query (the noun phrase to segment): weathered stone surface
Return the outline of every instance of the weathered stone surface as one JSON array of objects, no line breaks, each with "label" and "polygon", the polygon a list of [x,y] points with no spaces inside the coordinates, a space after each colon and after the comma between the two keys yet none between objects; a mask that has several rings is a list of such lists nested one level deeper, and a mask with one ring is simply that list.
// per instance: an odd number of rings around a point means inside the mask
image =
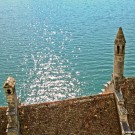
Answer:
[{"label": "weathered stone surface", "polygon": [[113,75],[113,79],[116,77],[123,77],[124,71],[124,63],[125,49],[125,44],[126,42],[121,26],[118,30],[115,41],[113,42],[115,43],[114,46],[114,62]]},{"label": "weathered stone surface", "polygon": [[[121,135],[119,122],[116,105],[115,101],[114,94],[110,93],[108,94],[104,94],[95,96],[91,96],[74,99],[61,101],[46,103],[37,104],[31,105],[21,106],[19,110],[20,114],[20,119],[21,131],[22,135],[111,135]],[[0,117],[1,121],[0,126],[0,135],[6,135],[7,118],[6,115],[6,107],[0,107]]]},{"label": "weathered stone surface", "polygon": [[10,88],[14,89],[15,85],[15,79],[11,77],[8,77],[8,78],[4,84],[3,88],[4,87],[5,88]]},{"label": "weathered stone surface", "polygon": [[7,130],[7,135],[20,135],[20,129],[19,118],[18,105],[18,101],[15,88],[15,79],[11,77],[8,77],[4,84],[5,94],[6,92],[6,97],[8,105],[8,108],[6,113],[8,122],[6,132]]},{"label": "weathered stone surface", "polygon": [[6,113],[7,107],[0,107],[0,135],[6,135],[7,119]]},{"label": "weathered stone surface", "polygon": [[118,44],[120,41],[120,45],[122,40],[123,43],[127,43],[126,42],[122,28],[120,27],[118,30],[115,41],[113,42],[116,44]]},{"label": "weathered stone surface", "polygon": [[128,112],[128,119],[130,127],[132,131],[135,131],[135,78],[126,78],[124,81],[123,85],[121,86],[121,90],[123,94],[125,101],[126,108]]},{"label": "weathered stone surface", "polygon": [[20,110],[20,114],[21,130],[22,135],[111,135],[121,135],[120,128],[117,111],[116,105],[114,97],[114,94],[104,94],[106,95],[101,95],[85,97],[74,99],[68,100],[49,103],[36,104],[34,105],[21,106]]}]

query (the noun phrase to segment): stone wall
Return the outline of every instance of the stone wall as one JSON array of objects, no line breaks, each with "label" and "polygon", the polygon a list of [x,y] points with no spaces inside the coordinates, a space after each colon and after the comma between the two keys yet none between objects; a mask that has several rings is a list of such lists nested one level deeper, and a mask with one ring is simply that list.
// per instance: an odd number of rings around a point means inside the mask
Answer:
[{"label": "stone wall", "polygon": [[135,131],[135,78],[126,78],[124,81],[124,83],[121,88],[122,92],[124,96],[126,108],[128,112],[128,119],[131,130]]},{"label": "stone wall", "polygon": [[68,100],[49,103],[45,103],[32,105],[22,106],[20,109],[20,115],[21,131],[22,135],[121,135],[120,127],[119,122],[116,105],[115,101],[114,94],[105,94],[103,95],[91,96]]},{"label": "stone wall", "polygon": [[7,124],[7,119],[6,112],[7,108],[5,107],[0,107],[0,135],[6,135],[6,131],[5,133],[6,130]]},{"label": "stone wall", "polygon": [[115,77],[114,80],[114,89],[117,91],[119,91],[121,87],[124,83],[125,79],[125,77]]},{"label": "stone wall", "polygon": [[[115,100],[114,94],[113,93],[109,93],[107,94],[97,95],[67,100],[54,102],[29,105],[21,106],[19,109],[20,117],[21,131],[21,135],[121,135],[121,132],[119,122]],[[0,135],[6,135],[7,118],[6,117],[6,107],[0,107],[0,120],[1,118],[0,127]]]}]

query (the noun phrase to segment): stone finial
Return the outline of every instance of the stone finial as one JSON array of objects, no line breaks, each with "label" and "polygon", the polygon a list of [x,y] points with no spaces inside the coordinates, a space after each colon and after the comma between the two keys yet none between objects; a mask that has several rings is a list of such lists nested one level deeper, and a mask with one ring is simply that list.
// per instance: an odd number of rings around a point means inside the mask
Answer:
[{"label": "stone finial", "polygon": [[8,94],[9,95],[14,93],[15,87],[15,79],[11,77],[8,77],[4,84],[3,88],[5,89],[7,95]]},{"label": "stone finial", "polygon": [[115,41],[114,42],[115,44],[122,43],[126,43],[126,42],[122,28],[120,27],[118,30]]},{"label": "stone finial", "polygon": [[3,87],[6,88],[10,88],[14,89],[15,87],[15,79],[12,77],[8,77],[6,81],[5,82]]}]

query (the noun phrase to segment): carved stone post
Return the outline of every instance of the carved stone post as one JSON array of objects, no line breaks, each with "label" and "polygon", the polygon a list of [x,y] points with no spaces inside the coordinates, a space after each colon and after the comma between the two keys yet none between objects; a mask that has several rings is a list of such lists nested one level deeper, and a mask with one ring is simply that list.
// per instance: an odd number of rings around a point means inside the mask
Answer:
[{"label": "carved stone post", "polygon": [[5,90],[7,102],[8,104],[8,108],[6,113],[8,120],[7,131],[6,129],[7,135],[20,135],[20,129],[19,120],[18,105],[19,104],[18,101],[15,89],[15,79],[11,77],[8,77],[4,84],[4,86],[3,86]]},{"label": "carved stone post", "polygon": [[124,64],[125,50],[126,42],[122,28],[120,27],[116,36],[116,38],[114,42],[114,62],[113,75],[113,79],[116,77],[123,77],[124,73]]}]

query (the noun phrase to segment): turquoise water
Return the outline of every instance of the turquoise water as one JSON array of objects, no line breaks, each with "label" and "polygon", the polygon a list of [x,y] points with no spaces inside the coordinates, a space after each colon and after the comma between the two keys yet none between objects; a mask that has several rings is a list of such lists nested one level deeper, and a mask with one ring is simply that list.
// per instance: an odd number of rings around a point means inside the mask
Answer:
[{"label": "turquoise water", "polygon": [[13,76],[16,80],[16,90],[22,102],[29,103],[34,103],[38,102],[60,100],[99,93],[106,81],[110,80],[113,69],[113,45],[117,30],[120,26],[123,28],[127,42],[126,47],[125,75],[130,76],[135,76],[135,52],[134,54],[135,46],[135,0],[126,1],[128,0],[5,0],[0,0],[0,89],[0,105],[5,105],[5,95],[2,87],[5,80],[8,76]]}]

